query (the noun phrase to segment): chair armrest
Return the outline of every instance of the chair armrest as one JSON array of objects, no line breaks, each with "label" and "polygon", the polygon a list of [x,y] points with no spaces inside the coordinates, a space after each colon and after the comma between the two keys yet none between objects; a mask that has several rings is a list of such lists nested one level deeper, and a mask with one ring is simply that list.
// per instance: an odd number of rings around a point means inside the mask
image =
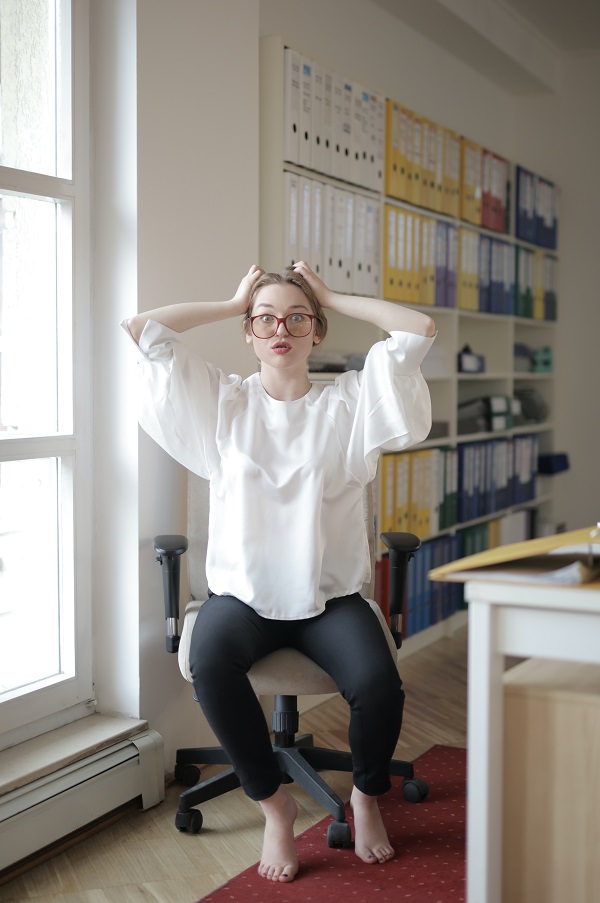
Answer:
[{"label": "chair armrest", "polygon": [[180,638],[178,625],[179,615],[180,573],[181,557],[188,548],[188,539],[182,535],[161,535],[154,538],[154,548],[157,553],[156,561],[160,563],[162,567],[165,618],[167,622],[167,628],[166,645],[167,651],[174,653],[178,650]]},{"label": "chair armrest", "polygon": [[401,625],[407,590],[408,564],[421,545],[420,538],[411,533],[397,532],[386,532],[381,534],[381,539],[389,550],[390,586],[390,628],[398,649],[402,643]]}]

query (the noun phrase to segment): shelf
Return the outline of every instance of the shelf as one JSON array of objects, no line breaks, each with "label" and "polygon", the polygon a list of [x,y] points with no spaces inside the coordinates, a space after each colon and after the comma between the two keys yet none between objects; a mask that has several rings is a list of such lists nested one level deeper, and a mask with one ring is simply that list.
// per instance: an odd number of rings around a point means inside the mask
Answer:
[{"label": "shelf", "polygon": [[512,374],[505,372],[487,372],[486,371],[479,373],[466,373],[460,372],[456,374],[456,378],[460,381],[469,382],[473,382],[491,380],[508,380],[512,378]]},{"label": "shelf", "polygon": [[[333,155],[330,167],[312,146],[311,166],[287,141],[285,60],[291,61],[282,37],[268,36],[261,40],[260,91],[260,261],[268,270],[279,270],[293,259],[306,259],[332,290],[386,298],[431,316],[436,322],[439,333],[421,369],[430,389],[433,420],[445,433],[392,456],[393,463],[381,461],[376,491],[378,518],[383,523],[384,500],[389,501],[388,485],[404,487],[395,500],[394,529],[412,529],[397,525],[406,515],[406,485],[405,458],[411,457],[411,474],[420,474],[416,484],[419,515],[426,517],[422,539],[445,538],[456,558],[469,537],[456,538],[463,531],[505,518],[530,521],[522,512],[551,508],[551,491],[427,536],[427,529],[450,522],[457,509],[463,517],[514,497],[528,496],[540,486],[535,476],[537,453],[553,451],[555,373],[516,370],[515,344],[537,351],[553,345],[557,321],[520,315],[524,312],[550,315],[555,313],[555,250],[535,245],[516,236],[513,215],[511,232],[501,232],[460,218],[458,205],[445,204],[449,197],[456,202],[454,186],[444,196],[445,212],[406,199],[406,186],[396,183],[402,198],[389,196],[385,189],[396,190],[385,165],[395,158],[384,133],[384,155],[377,165],[385,177],[373,180],[374,170],[345,170],[339,153]],[[458,434],[458,404],[493,395],[512,397],[520,390],[532,407],[522,406],[523,414],[549,418],[499,431]],[[386,335],[369,324],[331,314],[326,348],[342,355],[365,352]],[[456,479],[459,470],[486,493],[484,477],[498,489],[486,496],[472,494],[466,504],[464,482],[458,510],[447,479]],[[485,358],[487,370],[481,373],[457,373],[457,355],[466,345]],[[479,273],[488,273],[488,264],[495,281],[482,304],[478,286]],[[334,382],[339,372],[309,372],[309,379],[318,384]],[[319,220],[318,237],[302,238],[316,209]],[[341,194],[349,193],[354,218],[342,215]],[[369,119],[370,140],[381,137],[381,124]],[[497,528],[507,542],[515,524],[509,520]],[[340,252],[342,232],[354,256],[349,260]],[[367,204],[372,241],[367,242],[364,224]],[[371,288],[360,290],[368,261]],[[340,81],[344,73],[333,73],[324,60],[316,64]],[[498,420],[472,420],[474,426],[500,425]],[[502,291],[514,277],[521,289]],[[385,126],[387,100],[374,90],[377,103],[383,101]],[[432,301],[457,301],[454,306],[436,306]],[[441,206],[440,196],[429,195],[429,203]],[[362,181],[340,175],[361,172]],[[338,135],[353,131],[354,119]],[[444,140],[454,140],[452,130],[446,128]],[[495,312],[518,307],[520,314]],[[507,484],[507,473],[520,476]],[[500,220],[486,219],[487,224],[503,224]],[[407,255],[420,264],[413,269]],[[515,300],[511,308],[506,303],[509,295]],[[495,311],[478,310],[485,304]],[[445,254],[452,261],[446,270]],[[338,137],[340,147],[348,139]],[[329,236],[326,254],[324,234]]]},{"label": "shelf", "polygon": [[545,372],[523,372],[515,371],[512,375],[513,381],[530,380],[534,381],[539,380],[554,380],[555,375],[553,371]]}]

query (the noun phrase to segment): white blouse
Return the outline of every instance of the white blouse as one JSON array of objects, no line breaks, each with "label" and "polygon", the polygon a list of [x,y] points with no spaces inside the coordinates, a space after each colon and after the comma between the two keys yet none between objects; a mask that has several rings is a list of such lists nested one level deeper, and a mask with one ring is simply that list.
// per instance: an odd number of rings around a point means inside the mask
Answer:
[{"label": "white blouse", "polygon": [[275,400],[265,392],[258,372],[246,379],[225,373],[200,358],[182,339],[182,335],[149,320],[140,339],[141,389],[139,420],[142,427],[166,451],[188,469],[210,481],[210,505],[206,570],[208,585],[215,594],[231,594],[251,606],[263,617],[286,620],[312,617],[322,612],[328,599],[353,593],[370,579],[370,559],[363,510],[363,488],[374,478],[380,450],[399,451],[427,438],[431,425],[430,395],[419,366],[434,339],[397,331],[370,349],[362,372],[351,371],[338,375],[333,385],[314,384],[304,397],[290,402]]}]

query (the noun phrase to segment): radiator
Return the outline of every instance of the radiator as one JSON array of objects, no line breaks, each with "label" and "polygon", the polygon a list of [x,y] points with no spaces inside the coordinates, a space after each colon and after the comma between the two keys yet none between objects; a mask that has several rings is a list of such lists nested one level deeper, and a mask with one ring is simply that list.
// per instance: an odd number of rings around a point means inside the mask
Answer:
[{"label": "radiator", "polygon": [[0,870],[14,864],[92,822],[131,800],[141,797],[142,808],[149,808],[164,799],[163,740],[157,732],[150,730],[96,752],[53,773],[5,794],[0,797]]}]

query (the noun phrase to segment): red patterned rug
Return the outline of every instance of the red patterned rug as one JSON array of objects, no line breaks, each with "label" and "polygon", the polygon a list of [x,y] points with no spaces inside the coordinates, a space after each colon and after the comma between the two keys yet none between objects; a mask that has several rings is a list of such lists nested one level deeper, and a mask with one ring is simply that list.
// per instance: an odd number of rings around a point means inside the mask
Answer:
[{"label": "red patterned rug", "polygon": [[[289,884],[269,882],[257,875],[257,866],[252,866],[203,899],[200,903],[264,903],[271,900],[281,903],[375,903],[465,903],[465,812],[466,750],[436,745],[415,762],[415,774],[429,782],[430,791],[426,800],[417,804],[408,803],[403,798],[400,779],[393,779],[392,791],[381,800],[383,817],[397,857],[383,866],[364,864],[351,850],[332,849],[327,846],[325,834],[331,820],[329,816],[299,836],[297,842],[301,867],[296,879]],[[347,818],[352,825],[351,810]]]}]

